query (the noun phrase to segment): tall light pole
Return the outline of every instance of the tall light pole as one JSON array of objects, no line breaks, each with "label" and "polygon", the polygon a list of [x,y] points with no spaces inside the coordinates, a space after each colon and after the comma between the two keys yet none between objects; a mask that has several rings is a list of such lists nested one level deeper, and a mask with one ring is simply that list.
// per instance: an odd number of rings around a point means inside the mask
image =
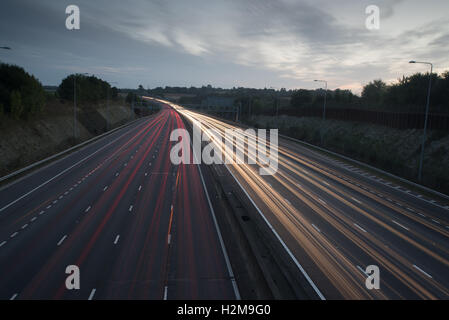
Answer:
[{"label": "tall light pole", "polygon": [[413,61],[409,61],[409,63],[416,64],[425,64],[430,65],[430,69],[429,80],[427,96],[426,105],[425,117],[424,128],[422,139],[421,153],[420,158],[418,174],[418,181],[422,183],[422,172],[424,156],[424,152],[426,139],[426,135],[428,119],[429,108],[430,102],[431,84],[433,68],[433,64],[429,62],[425,62],[415,61],[411,60]]},{"label": "tall light pole", "polygon": [[328,84],[326,80],[313,80],[316,82],[321,82],[325,83],[325,93],[324,97],[323,114],[323,122],[321,130],[321,143],[323,146],[323,142],[324,138],[323,137],[324,123],[326,116],[326,104],[327,92]]},{"label": "tall light pole", "polygon": [[75,141],[77,136],[76,128],[76,124],[77,120],[76,121],[77,116],[76,109],[76,79],[78,75],[86,75],[84,76],[90,75],[87,73],[81,73],[77,74],[74,74],[74,119],[73,128],[74,132],[73,133]]}]

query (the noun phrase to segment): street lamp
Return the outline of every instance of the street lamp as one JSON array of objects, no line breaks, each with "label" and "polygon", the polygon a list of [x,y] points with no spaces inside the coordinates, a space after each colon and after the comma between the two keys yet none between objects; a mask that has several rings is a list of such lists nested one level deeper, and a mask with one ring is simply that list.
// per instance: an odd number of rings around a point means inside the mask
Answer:
[{"label": "street lamp", "polygon": [[413,61],[409,61],[409,63],[414,64],[425,64],[430,65],[429,83],[428,88],[426,106],[425,116],[424,129],[422,139],[421,153],[420,158],[418,174],[418,181],[422,183],[422,170],[423,166],[424,152],[426,137],[427,126],[429,109],[430,99],[431,88],[431,84],[433,68],[433,64],[429,62],[423,62],[417,61],[411,60]]},{"label": "street lamp", "polygon": [[321,143],[323,146],[323,128],[326,115],[326,104],[327,92],[328,84],[326,80],[313,80],[316,82],[321,82],[325,83],[325,93],[324,97],[323,114],[323,124],[321,130]]},{"label": "street lamp", "polygon": [[76,81],[77,75],[90,75],[87,73],[79,73],[74,75],[74,119],[73,128],[74,132],[73,133],[75,141],[76,139],[76,134],[77,136],[76,129],[76,119],[77,115],[76,110]]}]

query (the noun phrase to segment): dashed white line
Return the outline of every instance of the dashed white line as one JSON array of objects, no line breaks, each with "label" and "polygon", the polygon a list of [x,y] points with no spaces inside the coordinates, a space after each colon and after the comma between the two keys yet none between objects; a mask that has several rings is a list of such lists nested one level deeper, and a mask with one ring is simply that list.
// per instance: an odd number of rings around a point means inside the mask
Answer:
[{"label": "dashed white line", "polygon": [[57,246],[60,246],[62,243],[67,237],[67,235],[64,235],[59,241],[57,244]]},{"label": "dashed white line", "polygon": [[57,200],[55,200],[51,203],[55,204],[59,201]]},{"label": "dashed white line", "polygon": [[41,215],[45,213],[46,212],[42,210],[42,211],[39,212],[39,215]]},{"label": "dashed white line", "polygon": [[319,198],[318,199],[321,203],[325,204],[327,203],[323,200]]},{"label": "dashed white line", "polygon": [[168,292],[168,288],[166,285],[164,288],[164,298],[162,299],[167,300]]},{"label": "dashed white line", "polygon": [[32,218],[31,217],[30,222],[34,222],[37,218],[36,216]]},{"label": "dashed white line", "polygon": [[106,191],[108,187],[109,186],[105,186],[103,189],[103,191]]},{"label": "dashed white line", "polygon": [[65,194],[63,195],[68,195],[69,192],[67,191],[63,193]]},{"label": "dashed white line", "polygon": [[417,214],[423,217],[425,217],[427,216],[419,212],[417,212]]},{"label": "dashed white line", "polygon": [[433,278],[431,275],[424,271],[416,265],[414,263],[413,267],[425,275],[430,278]]},{"label": "dashed white line", "polygon": [[0,247],[1,247],[7,243],[7,241],[4,241],[0,243]]},{"label": "dashed white line", "polygon": [[362,202],[353,197],[350,198],[360,204],[362,204]]},{"label": "dashed white line", "polygon": [[432,219],[432,221],[438,224],[441,224],[438,220]]},{"label": "dashed white line", "polygon": [[171,242],[171,234],[168,235],[168,240],[167,241],[169,246]]},{"label": "dashed white line", "polygon": [[325,181],[323,181],[321,182],[328,186],[330,186],[330,184]]},{"label": "dashed white line", "polygon": [[138,191],[141,191],[142,187],[141,184],[138,189]]},{"label": "dashed white line", "polygon": [[49,205],[45,208],[48,209],[49,209],[53,206]]},{"label": "dashed white line", "polygon": [[355,226],[359,229],[365,233],[367,232],[365,229],[358,225],[359,224],[354,223],[354,227]]},{"label": "dashed white line", "polygon": [[11,237],[9,238],[14,238],[18,233],[19,232],[15,232],[9,236]]},{"label": "dashed white line", "polygon": [[95,294],[96,290],[95,288],[93,289],[92,290],[88,298],[88,300],[92,300]]},{"label": "dashed white line", "polygon": [[26,228],[28,225],[29,224],[24,224],[21,228],[22,230]]},{"label": "dashed white line", "polygon": [[133,205],[130,205],[129,210],[130,213],[133,209]]},{"label": "dashed white line", "polygon": [[13,294],[13,296],[11,296],[10,300],[15,300],[15,299],[18,295],[18,293],[14,293],[16,294]]},{"label": "dashed white line", "polygon": [[115,175],[117,177],[119,175],[118,171]]},{"label": "dashed white line", "polygon": [[91,206],[88,206],[85,210],[86,214],[91,208]]},{"label": "dashed white line", "polygon": [[121,235],[117,235],[114,241],[114,245],[116,245],[118,243],[120,236]]},{"label": "dashed white line", "polygon": [[316,225],[312,224],[312,225],[318,232],[322,232],[320,230]]},{"label": "dashed white line", "polygon": [[285,201],[290,205],[291,205],[291,202],[288,200],[284,198]]},{"label": "dashed white line", "polygon": [[145,172],[145,176],[149,175],[147,174],[149,173]]},{"label": "dashed white line", "polygon": [[63,198],[63,195],[60,195],[62,196],[59,196],[58,200],[59,198],[59,200]]},{"label": "dashed white line", "polygon": [[392,220],[392,222],[401,227],[408,231],[409,231],[409,228],[406,227],[399,223],[394,220]]}]

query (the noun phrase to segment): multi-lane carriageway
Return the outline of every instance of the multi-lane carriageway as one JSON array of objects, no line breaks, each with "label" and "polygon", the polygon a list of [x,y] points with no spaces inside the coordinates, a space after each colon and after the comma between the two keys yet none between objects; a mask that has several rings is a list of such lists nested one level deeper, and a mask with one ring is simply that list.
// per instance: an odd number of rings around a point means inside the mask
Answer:
[{"label": "multi-lane carriageway", "polygon": [[[201,170],[197,165],[173,165],[169,157],[171,145],[169,135],[173,129],[185,127],[180,117],[172,108],[165,106],[155,117],[143,119],[100,140],[0,190],[0,299],[129,299],[233,299],[239,297],[239,293],[203,181]],[[65,272],[67,265],[77,265],[80,271],[80,290],[66,290],[65,280],[69,276]]]},{"label": "multi-lane carriageway", "polygon": [[[70,155],[7,186],[0,191],[0,299],[41,298],[61,298],[93,299],[110,298],[166,299],[186,298],[195,299],[239,299],[239,291],[227,252],[200,165],[173,165],[169,157],[171,146],[169,135],[174,128],[185,128],[183,121],[199,120],[205,128],[214,128],[223,134],[224,130],[237,128],[232,124],[167,102],[160,113],[152,118],[146,118],[107,136]],[[447,299],[449,295],[449,211],[444,206],[429,201],[387,181],[367,175],[358,169],[349,169],[337,161],[288,140],[279,139],[279,170],[272,176],[258,175],[258,164],[228,164],[225,169],[272,232],[273,241],[279,241],[293,264],[317,298],[326,299],[439,299]],[[81,271],[81,289],[68,291],[64,287],[66,265],[77,264]],[[369,265],[379,265],[381,278],[379,291],[365,288],[365,268]],[[255,156],[243,150],[249,158]]]}]

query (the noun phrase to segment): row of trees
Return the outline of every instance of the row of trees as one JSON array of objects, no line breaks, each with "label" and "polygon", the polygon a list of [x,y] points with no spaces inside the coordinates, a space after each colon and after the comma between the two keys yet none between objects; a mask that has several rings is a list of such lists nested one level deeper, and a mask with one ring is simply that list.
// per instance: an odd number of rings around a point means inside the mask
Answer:
[{"label": "row of trees", "polygon": [[[429,84],[429,74],[417,73],[408,77],[403,77],[395,83],[389,85],[381,80],[375,80],[364,86],[362,93],[362,100],[366,105],[373,106],[379,109],[392,108],[399,110],[410,111],[422,109],[426,101],[428,84]],[[433,112],[440,112],[449,113],[449,70],[440,75],[432,74],[431,100],[430,101]]]},{"label": "row of trees", "polygon": [[57,94],[59,98],[65,99],[73,101],[74,97],[74,91],[76,85],[76,96],[78,101],[85,102],[91,102],[95,103],[99,101],[110,97],[114,99],[118,97],[118,89],[115,87],[111,87],[109,83],[94,76],[88,76],[81,74],[72,74],[63,79],[57,90]]},{"label": "row of trees", "polygon": [[5,64],[1,63],[0,66],[0,115],[6,114],[15,119],[26,118],[30,116],[41,112],[45,104],[46,98],[46,94],[40,82],[33,76],[29,74],[22,68],[17,66]]}]

